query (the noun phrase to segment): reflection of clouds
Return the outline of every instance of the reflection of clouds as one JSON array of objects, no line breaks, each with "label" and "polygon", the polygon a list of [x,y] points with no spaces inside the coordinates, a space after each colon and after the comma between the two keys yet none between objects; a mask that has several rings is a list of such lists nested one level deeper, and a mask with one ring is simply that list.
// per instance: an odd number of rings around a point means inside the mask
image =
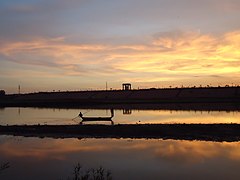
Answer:
[{"label": "reflection of clouds", "polygon": [[16,142],[10,140],[2,141],[0,147],[0,152],[3,156],[22,157],[32,157],[38,159],[49,159],[47,158],[63,160],[68,156],[71,155],[75,156],[81,154],[88,154],[88,156],[100,154],[104,157],[110,155],[118,154],[118,156],[122,156],[143,157],[147,159],[152,158],[166,161],[170,163],[200,163],[211,159],[224,158],[236,161],[240,161],[240,153],[239,149],[240,143],[219,143],[213,142],[191,141],[163,140],[139,140],[135,139],[130,141],[126,140],[110,139],[84,139],[80,140],[74,139],[66,139],[62,140],[54,139],[42,139],[26,138],[21,141]]},{"label": "reflection of clouds", "polygon": [[47,139],[39,140],[41,142],[39,145],[38,139],[36,142],[35,140],[30,138],[31,139],[24,139],[24,141],[21,141],[17,143],[13,141],[12,142],[6,141],[5,142],[1,144],[1,148],[0,150],[1,154],[10,155],[10,156],[19,157],[33,157],[41,159],[45,159],[50,157],[52,158],[61,159],[63,158],[65,154],[71,153],[88,152],[95,152],[106,151],[110,149],[101,144],[95,145],[92,147],[88,145],[82,146],[81,140],[74,139],[64,140],[65,141],[51,139]]},{"label": "reflection of clouds", "polygon": [[211,146],[215,143],[198,142],[194,141],[195,142],[179,141],[181,142],[175,141],[177,142],[169,142],[169,144],[158,149],[156,149],[155,154],[158,158],[159,159],[174,163],[198,163],[203,161],[209,158],[215,158],[220,155],[221,157],[221,152],[218,151],[222,149],[220,147],[219,149],[218,145]]},{"label": "reflection of clouds", "polygon": [[199,163],[213,159],[224,158],[236,161],[240,161],[240,158],[239,143],[215,143],[211,142],[191,141],[168,141],[165,146],[161,146],[160,148],[156,148],[155,151],[155,155],[156,155],[158,159],[164,160],[169,162],[178,163]]},{"label": "reflection of clouds", "polygon": [[101,140],[85,139],[77,140],[79,139],[68,139],[64,140],[50,139],[45,139],[41,140],[39,139],[35,140],[31,138],[27,138],[22,141],[16,142],[13,138],[13,142],[8,140],[1,142],[0,149],[0,154],[17,157],[33,157],[43,159],[50,157],[54,158],[59,159],[59,157],[63,157],[66,155],[74,153],[78,154],[79,153],[109,153],[113,151],[119,152],[120,151],[126,152],[133,150],[146,150],[146,144],[127,143],[127,144],[131,146],[126,146],[126,142],[127,141],[111,140],[103,140],[104,142],[103,144]]},{"label": "reflection of clouds", "polygon": [[[180,179],[192,179],[193,175],[197,179],[202,179],[206,178],[206,173],[211,171],[211,175],[218,179],[226,179],[227,175],[237,172],[240,162],[239,143],[223,143],[192,141],[160,140],[124,139],[60,139],[53,139],[24,138],[20,141],[12,141],[8,139],[0,142],[0,158],[5,159],[13,164],[16,168],[10,169],[12,172],[10,176],[23,176],[22,173],[26,171],[26,166],[29,170],[29,174],[23,174],[25,179],[34,179],[32,178],[25,178],[32,175],[36,177],[36,171],[42,170],[37,179],[44,179],[44,177],[55,176],[58,174],[62,177],[72,172],[72,168],[77,162],[86,167],[97,167],[102,166],[111,170],[114,178],[119,176],[119,179],[157,179]],[[21,172],[21,175],[18,175],[17,171]],[[240,176],[236,174],[236,180]],[[8,178],[12,180],[17,178]]]},{"label": "reflection of clouds", "polygon": [[231,113],[224,111],[182,111],[156,110],[149,110],[145,111],[132,111],[132,115],[128,117],[129,121],[131,119],[139,120],[143,123],[194,123],[239,123],[239,119],[240,113],[238,112],[231,112]]}]

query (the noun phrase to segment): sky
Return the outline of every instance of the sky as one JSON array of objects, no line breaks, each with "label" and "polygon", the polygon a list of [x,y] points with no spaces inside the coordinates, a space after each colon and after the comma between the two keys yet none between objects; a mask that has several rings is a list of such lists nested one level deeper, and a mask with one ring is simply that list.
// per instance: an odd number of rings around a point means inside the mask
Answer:
[{"label": "sky", "polygon": [[120,89],[122,83],[132,83],[133,88],[153,88],[192,86],[211,86],[240,85],[240,0],[234,0],[125,0],[17,0],[2,0],[0,5],[0,88],[9,93],[17,93],[19,84],[22,92],[86,90],[105,89],[107,84],[108,89]]}]

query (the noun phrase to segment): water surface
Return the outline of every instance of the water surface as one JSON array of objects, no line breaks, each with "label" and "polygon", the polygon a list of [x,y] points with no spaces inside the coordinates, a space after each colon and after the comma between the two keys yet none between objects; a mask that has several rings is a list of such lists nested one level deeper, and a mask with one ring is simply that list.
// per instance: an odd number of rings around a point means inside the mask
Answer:
[{"label": "water surface", "polygon": [[[240,111],[193,111],[159,110],[121,110],[117,109],[119,110],[114,110],[114,115],[113,120],[115,124],[125,124],[148,123],[240,123]],[[79,114],[80,110],[85,116],[110,116],[110,109],[64,109],[42,108],[5,108],[0,110],[0,125],[4,125],[9,124],[9,125],[18,124],[77,124],[82,120],[79,118],[74,118]]]},{"label": "water surface", "polygon": [[[79,163],[83,166],[84,170],[101,166],[111,171],[113,179],[119,180],[126,179],[146,179],[150,180],[161,179],[240,179],[239,169],[240,165],[240,142],[224,142],[173,140],[151,139],[102,139],[86,138],[82,139],[72,138],[62,139],[10,136],[0,135],[0,165],[9,161],[10,168],[0,171],[0,178],[5,180],[14,179],[22,180],[31,179],[41,180],[66,179],[73,177],[73,170],[75,165]],[[239,123],[240,119],[240,111],[181,111],[159,110],[119,110],[114,110],[115,114],[113,120],[115,124],[157,123]],[[79,118],[73,119],[78,115],[80,111],[86,116],[110,116],[110,109],[62,109],[40,108],[5,108],[0,110],[0,125],[25,124],[76,124],[80,122]]]},{"label": "water surface", "polygon": [[27,138],[7,136],[0,136],[0,162],[10,162],[10,168],[3,171],[0,175],[1,179],[48,179],[66,179],[72,176],[73,168],[78,162],[86,168],[96,168],[101,166],[111,171],[113,179],[240,179],[239,171],[240,161],[240,143],[236,142],[232,143],[222,142],[187,141],[171,140],[115,139],[49,139]]}]

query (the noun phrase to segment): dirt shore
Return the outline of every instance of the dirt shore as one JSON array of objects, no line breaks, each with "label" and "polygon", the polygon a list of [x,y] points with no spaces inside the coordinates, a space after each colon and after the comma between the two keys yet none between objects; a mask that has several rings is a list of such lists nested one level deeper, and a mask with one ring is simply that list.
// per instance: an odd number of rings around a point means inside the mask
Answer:
[{"label": "dirt shore", "polygon": [[235,141],[240,141],[240,124],[137,124],[133,125],[127,124],[122,124],[120,125],[22,125],[4,126],[0,126],[0,135],[11,135],[15,136],[36,137],[42,138],[46,137],[55,138],[143,138],[150,139],[148,138],[167,139],[190,140],[217,141],[226,141],[230,142]]}]

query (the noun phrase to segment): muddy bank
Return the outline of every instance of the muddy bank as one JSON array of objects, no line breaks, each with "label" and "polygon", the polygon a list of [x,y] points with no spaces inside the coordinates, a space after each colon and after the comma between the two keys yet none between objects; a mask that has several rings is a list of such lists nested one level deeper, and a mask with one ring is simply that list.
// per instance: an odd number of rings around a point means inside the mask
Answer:
[{"label": "muddy bank", "polygon": [[42,138],[46,137],[55,138],[148,138],[166,139],[189,140],[220,141],[218,142],[225,141],[231,142],[236,141],[240,141],[240,124],[139,124],[133,125],[127,124],[121,125],[26,125],[0,126],[0,135],[9,135],[31,137],[37,137]]}]

